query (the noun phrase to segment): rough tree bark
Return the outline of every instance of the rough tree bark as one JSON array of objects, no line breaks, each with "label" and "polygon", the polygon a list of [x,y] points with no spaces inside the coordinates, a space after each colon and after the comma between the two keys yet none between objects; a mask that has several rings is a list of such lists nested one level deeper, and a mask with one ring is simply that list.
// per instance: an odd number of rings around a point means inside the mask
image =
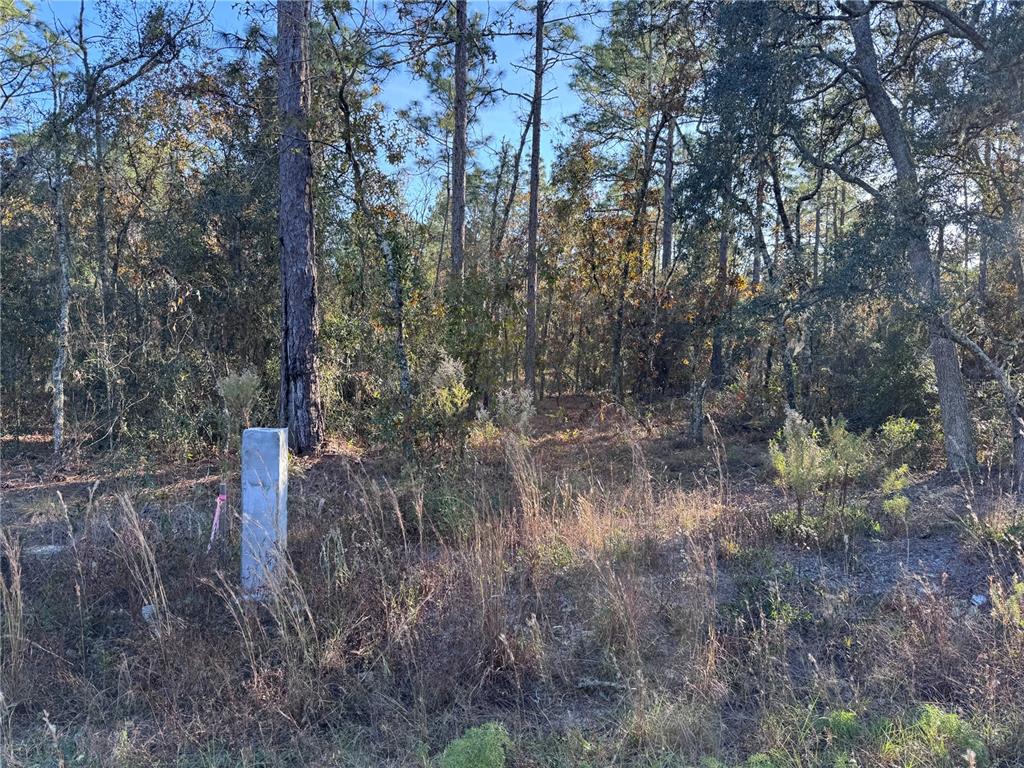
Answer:
[{"label": "rough tree bark", "polygon": [[318,316],[316,271],[315,267],[311,146],[308,134],[308,114],[311,96],[309,77],[309,31],[312,0],[277,0],[278,32],[277,59],[278,81],[278,103],[282,126],[279,150],[280,191],[279,216],[282,322],[280,401],[280,424],[288,427],[290,448],[300,455],[317,451],[324,439],[324,420],[321,406],[317,368]]},{"label": "rough tree bark", "polygon": [[905,235],[912,271],[923,300],[933,308],[933,316],[928,322],[930,352],[935,368],[947,463],[953,471],[968,471],[976,466],[976,450],[959,361],[954,342],[943,332],[942,297],[939,268],[931,256],[927,225],[927,213],[910,144],[898,113],[886,90],[879,72],[868,5],[860,0],[848,4],[855,14],[848,20],[854,43],[854,64],[859,74],[869,107],[878,125],[896,170],[897,196],[895,202]]},{"label": "rough tree bark", "polygon": [[454,84],[454,126],[452,148],[451,187],[451,263],[453,280],[461,282],[464,270],[465,224],[466,185],[467,115],[468,35],[467,0],[456,0],[456,34]]},{"label": "rough tree bark", "polygon": [[543,90],[544,20],[545,0],[536,0],[535,16],[534,86],[532,104],[532,138],[531,153],[527,261],[526,268],[526,325],[524,359],[524,369],[525,387],[532,393],[536,394],[537,320],[539,197],[541,119]]}]

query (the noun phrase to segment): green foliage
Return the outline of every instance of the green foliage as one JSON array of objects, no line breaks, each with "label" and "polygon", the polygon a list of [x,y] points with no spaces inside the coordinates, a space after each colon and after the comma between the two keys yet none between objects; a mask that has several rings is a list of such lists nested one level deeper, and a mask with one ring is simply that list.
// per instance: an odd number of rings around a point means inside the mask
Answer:
[{"label": "green foliage", "polygon": [[473,520],[472,507],[455,489],[453,485],[443,480],[427,488],[424,499],[424,512],[427,517],[427,521],[441,537],[462,537],[469,532]]},{"label": "green foliage", "polygon": [[[779,483],[796,501],[796,513],[787,511],[773,515],[771,521],[777,532],[796,541],[812,541],[831,546],[853,533],[875,532],[880,528],[863,505],[848,505],[847,500],[849,490],[853,483],[865,475],[871,465],[871,451],[867,438],[850,432],[843,417],[825,421],[824,437],[795,411],[788,410],[783,430],[769,445],[770,458]],[[821,515],[809,519],[804,516],[804,504],[820,490],[824,491]]]},{"label": "green foliage", "polygon": [[823,452],[818,443],[818,433],[800,414],[788,409],[784,425],[776,439],[770,442],[769,451],[772,465],[777,474],[777,483],[794,496],[796,502],[798,518],[802,518],[803,504],[810,495],[817,490],[825,476],[825,465]]},{"label": "green foliage", "polygon": [[[844,341],[828,351],[827,360],[822,360],[832,373],[829,388],[831,408],[845,415],[853,428],[859,431],[876,429],[895,414],[921,420],[927,416],[933,401],[927,358],[923,351],[927,347],[916,320],[896,311],[888,312],[873,304],[862,305],[869,313],[884,313],[865,334],[861,316],[850,311],[850,302],[837,302],[828,319]],[[880,253],[867,255],[860,251],[869,245],[848,237],[839,247],[850,262],[862,262],[866,260],[891,260],[876,240],[870,242],[870,247],[879,249]],[[838,284],[835,290],[843,290],[854,277],[847,272],[847,265],[843,265],[829,278]],[[878,232],[874,237],[884,237],[886,232]]]},{"label": "green foliage", "polygon": [[990,597],[992,605],[992,616],[1004,629],[1016,632],[1024,632],[1024,582],[1014,573],[1009,586],[1003,586],[999,581],[993,581],[990,590]]},{"label": "green foliage", "polygon": [[845,709],[837,709],[827,713],[819,719],[818,724],[821,731],[825,734],[832,745],[844,749],[854,748],[865,737],[865,729],[858,716],[855,712]]},{"label": "green foliage", "polygon": [[235,445],[240,438],[239,431],[249,426],[252,411],[258,400],[261,383],[258,375],[249,368],[238,374],[230,373],[217,381],[217,391],[223,402],[225,421],[225,430],[228,437],[229,445]]},{"label": "green foliage", "polygon": [[880,490],[884,498],[882,504],[884,512],[892,518],[899,521],[905,521],[909,508],[910,502],[908,497],[903,492],[909,484],[910,471],[908,465],[904,464],[889,472],[883,480]]},{"label": "green foliage", "polygon": [[967,765],[965,757],[968,751],[974,755],[974,767],[985,768],[989,763],[988,749],[980,734],[957,714],[947,712],[936,705],[928,703],[921,706],[913,719],[898,718],[879,722],[873,730],[875,734],[875,747],[881,757],[889,764],[941,766],[946,768]]},{"label": "green foliage", "polygon": [[519,434],[527,434],[529,430],[529,424],[535,412],[532,393],[527,389],[504,388],[497,393],[493,411],[493,420],[499,427],[513,431]]},{"label": "green foliage", "polygon": [[745,764],[745,768],[783,768],[784,764],[771,754],[763,753],[759,753],[749,757]]},{"label": "green foliage", "polygon": [[506,764],[506,752],[511,743],[507,730],[502,724],[492,722],[468,730],[460,737],[447,746],[441,756],[439,764],[440,768],[503,768]]},{"label": "green foliage", "polygon": [[535,412],[532,395],[528,389],[503,388],[496,394],[493,412],[482,406],[478,409],[473,423],[470,428],[470,438],[475,443],[486,443],[496,438],[504,431],[522,436],[528,434],[531,420]]},{"label": "green foliage", "polygon": [[468,406],[471,394],[465,385],[465,371],[461,362],[442,352],[437,366],[429,380],[429,384],[423,395],[427,409],[435,413],[440,419],[450,419],[464,414]]},{"label": "green foliage", "polygon": [[470,445],[474,447],[484,446],[494,442],[500,436],[501,431],[494,421],[487,409],[481,406],[477,411],[473,420],[469,427],[469,431],[468,436]]},{"label": "green foliage", "polygon": [[881,489],[882,493],[887,496],[891,496],[900,493],[906,489],[909,481],[909,467],[904,464],[888,473],[882,482]]},{"label": "green foliage", "polygon": [[865,474],[871,466],[871,452],[870,443],[867,437],[850,432],[847,428],[845,418],[839,417],[825,422],[825,434],[826,440],[823,472],[827,490],[831,488],[838,490],[839,515],[845,515],[849,487]]},{"label": "green foliage", "polygon": [[434,449],[439,448],[460,449],[466,436],[471,393],[465,384],[465,370],[461,361],[455,359],[442,349],[438,350],[421,364],[421,370],[429,365],[429,372],[422,372],[420,389],[413,406],[413,424],[419,444]]},{"label": "green foliage", "polygon": [[825,422],[826,452],[824,463],[824,473],[827,481],[837,483],[844,487],[862,477],[871,465],[871,448],[867,437],[848,431],[845,418],[839,417]]},{"label": "green foliage", "polygon": [[946,712],[934,704],[925,704],[921,709],[913,728],[919,733],[920,744],[931,758],[944,759],[950,764],[960,764],[963,755],[968,749],[974,753],[980,767],[987,762],[987,750],[984,742],[978,733],[956,713]]},{"label": "green foliage", "polygon": [[918,439],[921,426],[915,420],[899,416],[894,416],[887,419],[880,428],[878,437],[881,451],[892,464],[906,455]]}]

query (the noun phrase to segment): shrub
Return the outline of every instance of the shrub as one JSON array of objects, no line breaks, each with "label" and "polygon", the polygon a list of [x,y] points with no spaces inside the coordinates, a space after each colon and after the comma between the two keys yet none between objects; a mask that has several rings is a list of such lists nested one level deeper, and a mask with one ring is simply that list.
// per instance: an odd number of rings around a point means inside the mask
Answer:
[{"label": "shrub", "polygon": [[917,422],[909,418],[892,416],[885,421],[879,431],[878,439],[881,450],[888,460],[893,463],[900,459],[904,459],[906,455],[917,440],[920,426]]},{"label": "shrub", "polygon": [[491,443],[499,437],[500,433],[500,429],[495,423],[490,413],[482,404],[478,409],[474,419],[469,428],[469,440],[471,447],[480,447]]},{"label": "shrub", "polygon": [[448,745],[440,758],[440,768],[503,768],[506,763],[506,751],[510,745],[510,738],[504,726],[493,722],[468,730],[459,738]]},{"label": "shrub", "polygon": [[528,389],[518,389],[506,388],[498,391],[494,407],[493,420],[498,427],[511,430],[521,434],[526,434],[529,429],[529,423],[535,412],[532,394]]},{"label": "shrub", "polygon": [[[902,718],[892,721],[887,720],[880,723],[876,731],[881,738],[878,747],[881,757],[885,759],[886,764],[944,766],[948,767],[970,765],[982,768],[989,764],[988,750],[980,734],[957,714],[947,712],[933,704],[925,704],[917,710],[916,718],[909,721]],[[965,757],[969,751],[974,754],[974,762],[967,763]]]},{"label": "shrub", "polygon": [[907,487],[909,480],[909,467],[905,463],[887,474],[882,483],[881,490],[884,498],[882,503],[883,511],[895,520],[905,521],[909,508],[909,499],[903,492]]},{"label": "shrub", "polygon": [[829,739],[832,744],[842,748],[851,748],[857,745],[862,739],[864,735],[864,728],[855,712],[848,710],[831,710],[819,720],[819,726]]},{"label": "shrub", "polygon": [[463,363],[442,352],[440,361],[429,380],[429,388],[426,394],[432,408],[444,417],[450,417],[464,412],[469,403],[470,393],[465,384],[465,373]]},{"label": "shrub", "polygon": [[426,490],[424,497],[424,509],[430,524],[439,536],[446,538],[452,537],[457,538],[467,535],[471,528],[473,520],[472,507],[459,492],[458,486],[441,477],[437,483],[430,485]]},{"label": "shrub", "polygon": [[217,390],[223,401],[225,422],[224,426],[229,447],[236,446],[239,440],[239,434],[242,429],[249,426],[252,411],[258,400],[260,385],[259,375],[248,369],[239,374],[229,373],[217,381]]},{"label": "shrub", "polygon": [[974,753],[979,765],[987,763],[987,750],[980,736],[956,713],[948,713],[933,704],[926,704],[921,708],[914,727],[920,734],[923,746],[930,757],[958,762],[962,754],[969,750]]},{"label": "shrub", "polygon": [[420,439],[428,444],[461,447],[465,434],[467,411],[472,394],[465,384],[465,371],[462,363],[440,350],[434,360],[432,370],[423,382],[413,410]]},{"label": "shrub", "polygon": [[992,604],[992,615],[1004,629],[1013,632],[1024,631],[1024,582],[1015,573],[1008,587],[1004,587],[999,581],[993,581],[990,588],[990,596]]},{"label": "shrub", "polygon": [[851,484],[864,475],[870,466],[871,460],[870,444],[866,438],[851,432],[847,429],[845,419],[840,417],[825,422],[826,448],[823,471],[826,482],[838,488],[840,508],[845,508],[848,491]]},{"label": "shrub", "polygon": [[797,411],[787,410],[785,424],[775,440],[770,442],[769,449],[772,464],[778,476],[777,482],[788,493],[792,493],[797,507],[797,525],[802,524],[804,501],[820,486],[824,476],[824,463],[822,451],[817,440],[817,432]]}]

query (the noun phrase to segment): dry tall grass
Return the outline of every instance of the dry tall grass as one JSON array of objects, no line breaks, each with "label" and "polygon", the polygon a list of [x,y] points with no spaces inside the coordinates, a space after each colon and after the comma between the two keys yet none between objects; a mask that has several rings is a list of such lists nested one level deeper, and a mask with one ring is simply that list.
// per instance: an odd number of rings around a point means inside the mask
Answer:
[{"label": "dry tall grass", "polygon": [[[993,575],[989,609],[971,611],[939,581],[900,578],[872,599],[849,591],[872,574],[852,573],[849,556],[806,551],[776,540],[757,505],[739,503],[726,478],[724,447],[711,450],[709,481],[684,487],[655,476],[642,444],[627,438],[622,447],[629,468],[620,484],[597,475],[545,473],[524,438],[506,438],[501,461],[385,479],[355,469],[303,480],[307,496],[293,498],[288,558],[262,605],[243,600],[236,587],[237,557],[205,556],[205,540],[165,536],[160,514],[125,496],[112,526],[112,550],[82,541],[53,572],[21,576],[18,625],[24,663],[13,718],[25,734],[17,756],[54,754],[39,714],[45,709],[61,744],[71,743],[97,764],[110,764],[115,750],[123,763],[238,764],[259,752],[282,764],[428,765],[466,727],[493,719],[507,724],[517,765],[689,766],[714,757],[739,766],[752,755],[760,766],[904,765],[953,765],[970,748],[978,765],[1013,765],[1024,758],[1024,685],[1019,676],[1024,636],[1018,617],[1024,594],[1008,569]],[[142,605],[153,606],[150,624],[138,619]],[[79,599],[67,593],[68,584],[79,584]],[[236,528],[226,549],[237,550]]]}]

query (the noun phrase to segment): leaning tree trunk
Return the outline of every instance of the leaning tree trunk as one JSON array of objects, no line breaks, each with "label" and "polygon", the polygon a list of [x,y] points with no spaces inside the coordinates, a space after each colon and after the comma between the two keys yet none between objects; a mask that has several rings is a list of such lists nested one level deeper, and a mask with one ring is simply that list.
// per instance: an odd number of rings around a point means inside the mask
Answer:
[{"label": "leaning tree trunk", "polygon": [[907,250],[913,274],[922,299],[931,306],[934,315],[928,322],[930,352],[935,368],[946,455],[949,468],[955,471],[968,471],[976,466],[976,452],[963,381],[955,344],[943,331],[944,319],[937,314],[943,312],[939,267],[931,257],[927,226],[927,206],[920,188],[916,167],[905,129],[880,77],[867,4],[859,1],[850,4],[858,14],[849,21],[855,46],[854,63],[859,73],[869,107],[879,127],[895,167],[897,180],[897,214],[900,218],[907,242]]},{"label": "leaning tree trunk", "polygon": [[308,115],[311,96],[309,77],[309,30],[312,0],[278,0],[278,99],[282,128],[279,150],[280,193],[279,222],[282,311],[282,331],[280,405],[280,422],[288,427],[290,447],[298,454],[316,452],[324,439],[324,420],[321,406],[317,368],[318,319],[316,272],[314,258],[314,233],[311,147],[308,134]]},{"label": "leaning tree trunk", "polygon": [[543,93],[544,9],[545,0],[537,0],[535,14],[534,86],[532,106],[532,134],[527,257],[526,314],[526,325],[524,359],[525,388],[536,395],[537,321],[538,242],[539,214],[539,180],[541,125],[541,110]]}]

